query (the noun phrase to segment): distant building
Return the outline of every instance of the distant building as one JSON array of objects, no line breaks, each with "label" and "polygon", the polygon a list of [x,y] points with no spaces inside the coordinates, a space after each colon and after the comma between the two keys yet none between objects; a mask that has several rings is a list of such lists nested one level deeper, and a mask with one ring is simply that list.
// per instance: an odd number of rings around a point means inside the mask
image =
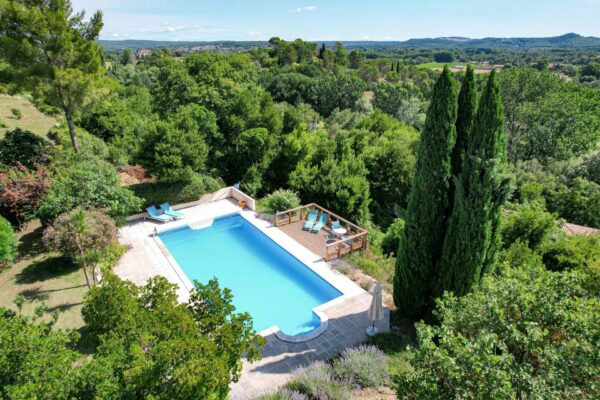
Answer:
[{"label": "distant building", "polygon": [[146,49],[139,49],[137,53],[138,58],[143,58],[152,54],[152,50]]}]

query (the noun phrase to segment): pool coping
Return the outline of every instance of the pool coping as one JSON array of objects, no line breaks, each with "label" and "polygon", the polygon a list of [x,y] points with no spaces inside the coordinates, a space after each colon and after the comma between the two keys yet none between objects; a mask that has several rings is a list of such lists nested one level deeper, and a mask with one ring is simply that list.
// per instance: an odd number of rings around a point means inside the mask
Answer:
[{"label": "pool coping", "polygon": [[228,212],[218,213],[208,218],[189,220],[184,218],[168,225],[158,226],[150,236],[174,271],[188,295],[194,286],[162,241],[159,236],[162,233],[187,227],[207,221],[238,214],[309,269],[318,276],[342,294],[327,302],[312,308],[312,312],[320,318],[320,326],[305,335],[292,336],[285,334],[276,324],[258,333],[264,337],[272,335],[285,342],[298,343],[309,341],[321,335],[328,327],[328,317],[324,311],[352,297],[365,291],[345,276],[332,268],[323,258],[315,254],[267,221],[259,219],[255,211],[239,209],[239,212]]}]

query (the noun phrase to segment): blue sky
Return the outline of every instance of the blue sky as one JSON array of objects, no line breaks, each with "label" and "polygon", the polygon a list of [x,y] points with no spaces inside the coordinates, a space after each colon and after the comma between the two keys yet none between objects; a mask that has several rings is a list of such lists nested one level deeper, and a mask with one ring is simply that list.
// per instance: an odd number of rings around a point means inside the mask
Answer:
[{"label": "blue sky", "polygon": [[100,8],[104,13],[105,26],[101,35],[102,39],[205,40],[266,40],[274,35],[289,40],[300,37],[306,40],[405,40],[411,38],[451,36],[480,37],[555,36],[573,31],[586,36],[600,36],[600,0],[349,0],[254,0],[71,0],[75,10],[85,9],[89,13]]}]

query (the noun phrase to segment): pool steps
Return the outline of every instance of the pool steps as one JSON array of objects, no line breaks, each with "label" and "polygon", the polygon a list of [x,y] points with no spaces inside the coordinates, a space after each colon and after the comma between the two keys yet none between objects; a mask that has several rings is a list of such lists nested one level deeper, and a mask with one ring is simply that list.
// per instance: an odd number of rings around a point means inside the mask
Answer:
[{"label": "pool steps", "polygon": [[214,221],[214,219],[209,219],[207,220],[195,221],[187,224],[192,230],[197,230],[207,228],[212,226]]}]

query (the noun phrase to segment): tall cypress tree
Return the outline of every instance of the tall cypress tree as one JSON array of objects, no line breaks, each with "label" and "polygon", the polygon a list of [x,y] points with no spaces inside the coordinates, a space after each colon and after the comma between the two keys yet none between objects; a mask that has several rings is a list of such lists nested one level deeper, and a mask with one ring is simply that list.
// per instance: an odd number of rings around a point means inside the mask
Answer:
[{"label": "tall cypress tree", "polygon": [[322,60],[323,60],[326,49],[326,47],[324,43],[322,43],[322,45],[319,51],[318,58]]},{"label": "tall cypress tree", "polygon": [[474,71],[469,64],[458,96],[458,110],[456,126],[457,135],[455,144],[452,155],[452,179],[450,183],[449,197],[451,210],[453,207],[454,198],[455,192],[455,180],[461,173],[465,156],[467,149],[468,140],[477,109],[477,88]]},{"label": "tall cypress tree", "polygon": [[457,137],[452,157],[452,170],[453,176],[458,176],[462,168],[463,162],[467,148],[468,140],[468,136],[474,120],[477,108],[477,88],[474,71],[470,64],[468,65],[458,98],[458,112],[456,126]]},{"label": "tall cypress tree", "polygon": [[435,281],[434,295],[439,296],[445,291],[451,291],[460,296],[469,292],[473,286],[478,284],[483,274],[491,268],[495,260],[499,242],[501,207],[506,201],[509,191],[509,181],[504,172],[504,165],[506,158],[506,138],[503,126],[503,114],[499,89],[495,71],[491,72],[481,99],[474,122],[467,141],[467,151],[461,172],[456,182],[452,214],[448,223],[442,256],[437,271],[437,277]]},{"label": "tall cypress tree", "polygon": [[420,316],[429,308],[435,275],[435,268],[441,256],[449,205],[448,192],[451,175],[451,157],[456,138],[457,98],[457,85],[448,68],[444,69],[433,89],[431,102],[427,114],[425,125],[420,141],[414,177],[408,204],[408,215],[399,248],[394,285],[394,301],[403,315],[413,318]]}]

